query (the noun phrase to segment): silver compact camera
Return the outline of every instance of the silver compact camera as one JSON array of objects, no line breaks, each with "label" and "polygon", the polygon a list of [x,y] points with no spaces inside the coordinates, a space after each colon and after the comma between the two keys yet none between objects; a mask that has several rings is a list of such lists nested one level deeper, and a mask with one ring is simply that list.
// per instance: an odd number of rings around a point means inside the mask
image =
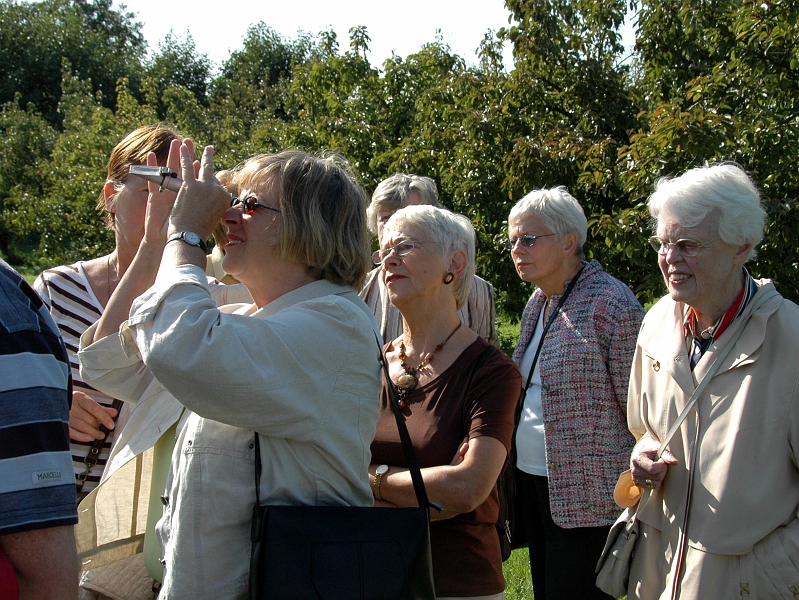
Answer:
[{"label": "silver compact camera", "polygon": [[175,171],[168,167],[154,166],[131,165],[129,168],[129,174],[139,177],[159,185],[161,191],[166,189],[178,193],[184,180],[179,177]]}]

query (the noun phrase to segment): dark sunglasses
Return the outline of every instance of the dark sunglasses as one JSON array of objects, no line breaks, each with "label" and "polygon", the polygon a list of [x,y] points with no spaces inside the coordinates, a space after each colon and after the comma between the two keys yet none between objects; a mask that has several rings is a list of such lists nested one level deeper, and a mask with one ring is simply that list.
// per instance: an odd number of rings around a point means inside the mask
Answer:
[{"label": "dark sunglasses", "polygon": [[256,196],[250,196],[242,200],[236,197],[233,198],[231,202],[231,207],[242,205],[244,210],[244,214],[251,215],[258,206],[274,212],[280,213],[280,210],[264,204],[257,201]]},{"label": "dark sunglasses", "polygon": [[533,247],[535,244],[537,239],[552,236],[556,234],[531,235],[529,234],[525,234],[518,238],[510,238],[505,241],[505,249],[509,251],[515,247],[517,242],[521,242],[522,247]]}]

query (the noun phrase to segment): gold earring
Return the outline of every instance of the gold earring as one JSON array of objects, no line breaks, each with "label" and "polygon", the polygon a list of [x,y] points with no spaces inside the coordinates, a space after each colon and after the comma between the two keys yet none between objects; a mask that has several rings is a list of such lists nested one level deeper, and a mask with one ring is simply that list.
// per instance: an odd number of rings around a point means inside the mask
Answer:
[{"label": "gold earring", "polygon": [[450,272],[448,272],[445,276],[443,280],[443,284],[448,285],[454,280],[454,275]]}]

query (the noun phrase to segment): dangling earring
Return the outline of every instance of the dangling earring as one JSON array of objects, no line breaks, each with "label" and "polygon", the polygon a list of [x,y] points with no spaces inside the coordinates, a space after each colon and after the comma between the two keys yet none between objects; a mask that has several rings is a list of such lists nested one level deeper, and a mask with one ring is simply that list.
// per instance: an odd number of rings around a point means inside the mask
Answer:
[{"label": "dangling earring", "polygon": [[445,276],[443,280],[443,284],[448,285],[454,280],[454,275],[450,272],[448,272]]}]

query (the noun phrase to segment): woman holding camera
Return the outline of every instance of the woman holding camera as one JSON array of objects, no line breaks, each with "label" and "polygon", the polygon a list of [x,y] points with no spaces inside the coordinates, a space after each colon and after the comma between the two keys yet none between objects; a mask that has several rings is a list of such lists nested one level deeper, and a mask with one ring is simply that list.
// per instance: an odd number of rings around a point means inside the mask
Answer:
[{"label": "woman holding camera", "polygon": [[[355,291],[361,286],[368,267],[369,240],[365,222],[364,193],[343,161],[294,152],[252,157],[235,172],[234,188],[241,192],[234,201],[213,176],[213,148],[206,147],[197,179],[193,173],[187,144],[180,147],[184,185],[174,205],[154,189],[149,201],[146,232],[127,279],[121,283],[103,319],[82,338],[82,368],[93,384],[134,402],[160,387],[192,411],[177,441],[165,496],[165,514],[157,526],[166,574],[159,598],[246,598],[248,588],[251,520],[254,503],[254,435],[258,436],[263,467],[260,484],[262,503],[297,505],[372,505],[368,481],[369,449],[378,417],[379,365],[374,319]],[[206,256],[200,240],[207,239],[221,218],[228,232],[223,269],[247,286],[255,303],[232,309],[218,309],[210,296],[204,273]]]}]

